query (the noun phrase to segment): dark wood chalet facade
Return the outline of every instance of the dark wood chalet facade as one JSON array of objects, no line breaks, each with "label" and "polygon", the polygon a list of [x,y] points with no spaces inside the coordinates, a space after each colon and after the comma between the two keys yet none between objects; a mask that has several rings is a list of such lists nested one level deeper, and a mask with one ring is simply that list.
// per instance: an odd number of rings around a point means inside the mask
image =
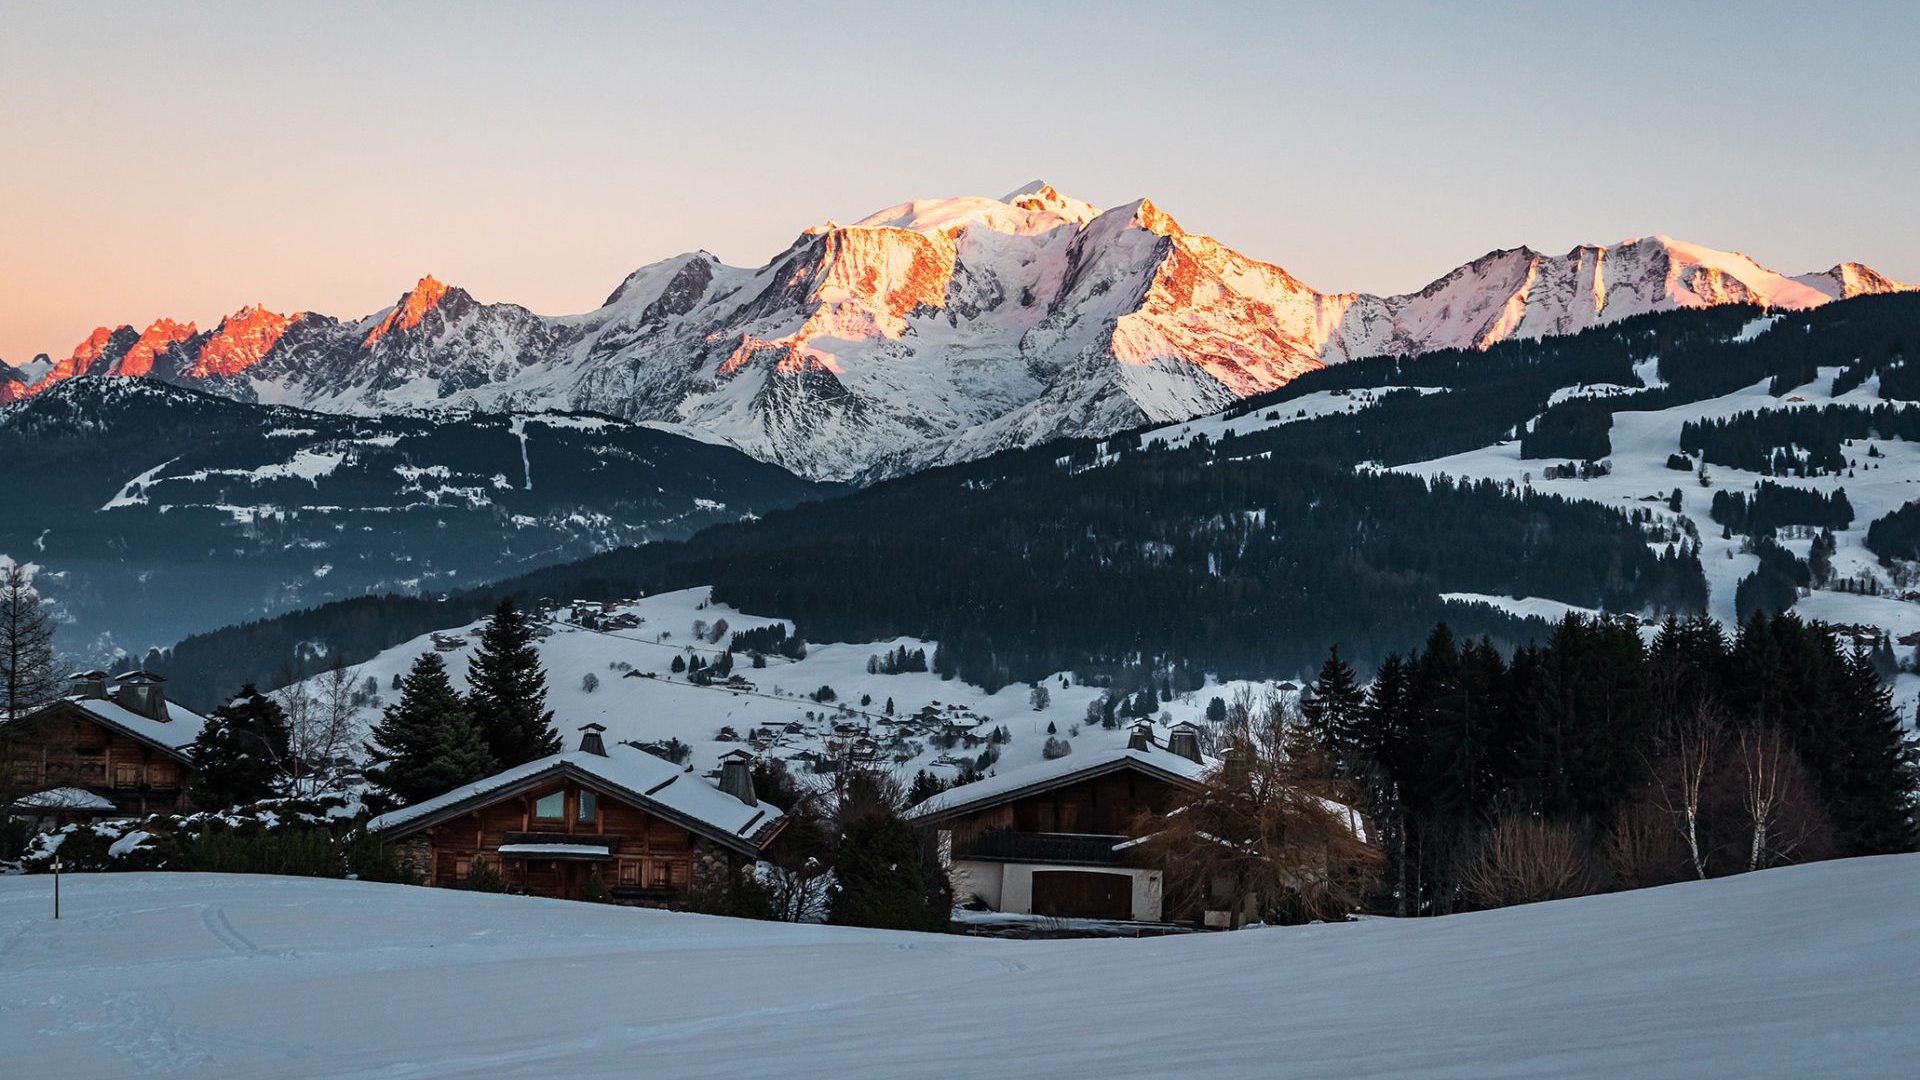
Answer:
[{"label": "dark wood chalet facade", "polygon": [[166,701],[160,676],[130,671],[110,680],[104,672],[92,671],[73,675],[70,695],[0,726],[0,788],[6,792],[8,814],[53,824],[90,817],[131,816],[187,810],[192,767],[188,751],[207,721],[197,714]]},{"label": "dark wood chalet facade", "polygon": [[918,827],[936,830],[958,901],[981,900],[995,911],[1052,916],[1142,921],[1195,917],[1199,914],[1163,910],[1165,869],[1138,858],[1129,842],[1144,816],[1169,812],[1201,789],[1208,764],[1199,752],[1196,731],[1176,729],[1162,746],[1143,724],[1126,747],[1057,759],[962,785],[911,808],[905,816]]},{"label": "dark wood chalet facade", "polygon": [[613,900],[634,905],[691,907],[747,872],[787,822],[780,809],[755,799],[749,770],[750,756],[738,751],[723,758],[718,784],[627,744],[605,747],[598,725],[586,725],[580,749],[537,760],[419,804],[375,818],[368,827],[394,842],[403,860],[427,885],[466,888],[477,862],[483,862],[516,891],[557,898],[585,899],[597,882]]}]

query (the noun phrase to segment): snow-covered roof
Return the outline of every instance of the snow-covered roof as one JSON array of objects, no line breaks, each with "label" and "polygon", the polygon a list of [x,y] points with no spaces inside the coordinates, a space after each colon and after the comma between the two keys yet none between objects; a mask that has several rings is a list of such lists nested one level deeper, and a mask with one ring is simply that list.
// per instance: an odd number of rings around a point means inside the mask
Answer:
[{"label": "snow-covered roof", "polygon": [[909,820],[943,818],[968,810],[996,804],[1121,769],[1133,768],[1172,782],[1198,786],[1214,763],[1209,761],[1196,762],[1161,748],[1141,750],[1128,745],[1085,753],[1077,753],[991,776],[944,791],[908,809],[904,815]]},{"label": "snow-covered roof", "polygon": [[24,796],[13,803],[14,807],[32,809],[57,809],[113,811],[116,807],[112,801],[85,789],[74,787],[61,787]]},{"label": "snow-covered roof", "polygon": [[130,710],[110,699],[71,697],[66,700],[86,711],[99,721],[132,737],[182,758],[207,722],[206,718],[172,702],[164,704],[171,720],[164,722]]},{"label": "snow-covered roof", "polygon": [[436,797],[371,819],[369,831],[414,830],[467,809],[471,804],[489,802],[564,775],[741,850],[755,852],[770,842],[784,822],[782,810],[765,802],[749,806],[700,777],[644,750],[617,744],[604,755],[578,750],[547,756],[501,772]]},{"label": "snow-covered roof", "polygon": [[522,843],[518,844],[502,844],[496,851],[501,855],[536,856],[567,858],[607,859],[611,854],[611,846],[606,843]]}]

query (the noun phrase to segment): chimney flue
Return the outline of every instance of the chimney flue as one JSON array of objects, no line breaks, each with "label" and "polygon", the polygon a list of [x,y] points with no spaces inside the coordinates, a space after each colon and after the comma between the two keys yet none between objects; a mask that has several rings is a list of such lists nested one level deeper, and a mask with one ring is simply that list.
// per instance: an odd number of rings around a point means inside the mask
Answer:
[{"label": "chimney flue", "polygon": [[751,773],[752,755],[742,750],[734,750],[722,756],[720,760],[721,767],[718,787],[724,792],[735,797],[745,804],[751,806],[757,805]]},{"label": "chimney flue", "polygon": [[106,684],[108,677],[107,672],[96,670],[75,672],[69,676],[71,696],[83,699],[103,700],[107,697]]},{"label": "chimney flue", "polygon": [[1167,748],[1170,752],[1187,759],[1197,764],[1202,762],[1198,728],[1190,723],[1182,722],[1171,729],[1168,739]]},{"label": "chimney flue", "polygon": [[160,722],[168,722],[171,718],[167,708],[161,684],[166,680],[161,676],[140,670],[135,670],[122,673],[115,677],[118,684],[113,691],[113,700],[130,711]]},{"label": "chimney flue", "polygon": [[1147,752],[1154,748],[1151,722],[1141,721],[1132,726],[1128,744],[1128,750]]},{"label": "chimney flue", "polygon": [[606,757],[607,753],[602,734],[606,727],[597,723],[589,723],[578,728],[582,733],[579,746],[579,751]]}]

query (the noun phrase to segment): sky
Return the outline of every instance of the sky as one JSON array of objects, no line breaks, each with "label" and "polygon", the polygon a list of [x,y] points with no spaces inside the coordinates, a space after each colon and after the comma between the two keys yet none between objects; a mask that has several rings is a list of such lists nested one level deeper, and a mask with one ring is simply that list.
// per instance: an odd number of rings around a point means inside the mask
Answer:
[{"label": "sky", "polygon": [[357,317],[391,304],[423,274],[550,315],[592,309],[636,266],[699,248],[735,265],[760,266],[813,223],[851,220],[910,198],[1003,194],[1037,178],[1103,207],[1146,195],[1181,222],[1327,290],[1408,291],[1493,248],[1528,244],[1549,252],[1658,232],[1742,252],[1788,274],[1859,259],[1901,280],[1920,280],[1914,177],[1920,176],[1920,4],[1382,3],[642,4],[327,3],[105,4],[0,1],[0,359],[67,354],[95,325],[193,319],[204,329],[244,303]]}]

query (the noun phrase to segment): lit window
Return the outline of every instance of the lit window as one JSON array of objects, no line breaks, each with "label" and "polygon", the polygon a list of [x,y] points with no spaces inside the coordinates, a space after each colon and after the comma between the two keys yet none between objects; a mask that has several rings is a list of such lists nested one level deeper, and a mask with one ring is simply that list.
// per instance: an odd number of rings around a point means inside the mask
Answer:
[{"label": "lit window", "polygon": [[564,791],[556,791],[537,800],[534,809],[535,818],[558,820],[564,818]]},{"label": "lit window", "polygon": [[595,820],[596,808],[596,796],[594,792],[583,790],[579,793],[577,804],[576,815],[577,820],[584,823],[591,823]]}]

